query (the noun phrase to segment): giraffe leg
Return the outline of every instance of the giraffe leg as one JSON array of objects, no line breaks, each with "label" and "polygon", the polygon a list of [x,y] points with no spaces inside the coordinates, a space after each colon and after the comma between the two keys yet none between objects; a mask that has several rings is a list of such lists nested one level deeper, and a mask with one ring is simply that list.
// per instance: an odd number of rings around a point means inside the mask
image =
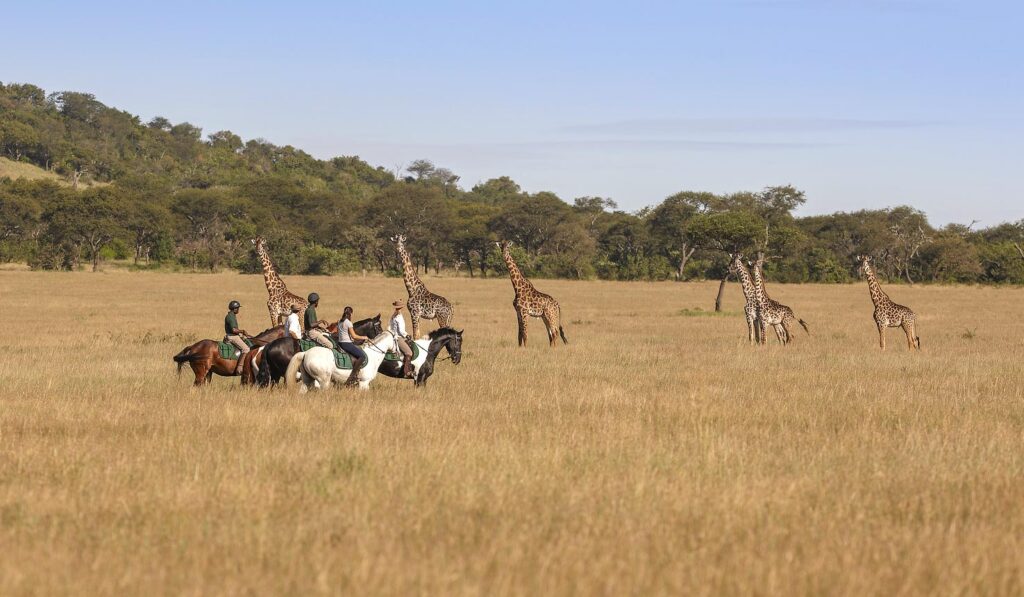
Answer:
[{"label": "giraffe leg", "polygon": [[419,313],[417,310],[416,312],[410,311],[410,317],[411,321],[412,333],[414,339],[419,338]]},{"label": "giraffe leg", "polygon": [[558,319],[557,314],[551,313],[551,311],[547,310],[542,317],[542,321],[544,322],[549,340],[549,344],[551,347],[555,347],[556,343],[558,323]]},{"label": "giraffe leg", "polygon": [[785,345],[786,341],[784,336],[783,329],[781,324],[773,324],[773,328],[776,334],[778,340],[781,345]]},{"label": "giraffe leg", "polygon": [[886,348],[885,337],[885,326],[880,323],[877,324],[878,328],[880,347],[883,352]]},{"label": "giraffe leg", "polygon": [[762,345],[766,345],[767,341],[767,327],[766,323],[763,318],[759,317],[757,321],[759,338],[759,343]]},{"label": "giraffe leg", "polygon": [[792,334],[791,328],[787,320],[784,320],[782,324],[781,323],[785,336],[785,344],[789,344],[791,342]]},{"label": "giraffe leg", "polygon": [[518,328],[518,342],[519,346],[526,346],[527,342],[527,318],[526,314],[519,310],[517,310]]},{"label": "giraffe leg", "polygon": [[916,342],[916,336],[914,324],[913,322],[908,322],[904,321],[901,326],[905,332],[908,344],[908,349],[912,351],[919,348]]},{"label": "giraffe leg", "polygon": [[747,325],[748,329],[748,343],[754,343],[755,339],[755,320],[748,314],[746,318]]}]

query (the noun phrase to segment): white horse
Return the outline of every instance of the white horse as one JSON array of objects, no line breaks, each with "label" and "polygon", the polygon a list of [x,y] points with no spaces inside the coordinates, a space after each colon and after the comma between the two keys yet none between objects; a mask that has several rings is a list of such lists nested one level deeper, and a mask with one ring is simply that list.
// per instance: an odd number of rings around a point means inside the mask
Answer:
[{"label": "white horse", "polygon": [[[284,379],[286,386],[298,379],[301,394],[316,385],[321,389],[328,389],[332,382],[343,383],[348,380],[351,370],[337,368],[333,350],[317,345],[305,351],[296,353],[289,363]],[[359,389],[368,390],[370,382],[377,376],[379,367],[388,349],[394,342],[394,335],[387,330],[361,347],[367,355],[366,362],[357,375]]]}]

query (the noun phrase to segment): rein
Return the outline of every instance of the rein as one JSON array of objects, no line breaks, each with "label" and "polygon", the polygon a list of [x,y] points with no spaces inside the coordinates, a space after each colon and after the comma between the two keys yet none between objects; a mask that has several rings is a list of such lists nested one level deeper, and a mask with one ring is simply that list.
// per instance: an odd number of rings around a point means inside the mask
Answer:
[{"label": "rein", "polygon": [[[388,351],[380,349],[373,341],[368,342],[368,346],[381,353],[386,355]],[[386,333],[392,336],[392,340],[394,340],[394,334],[390,330],[386,330],[381,334]]]}]

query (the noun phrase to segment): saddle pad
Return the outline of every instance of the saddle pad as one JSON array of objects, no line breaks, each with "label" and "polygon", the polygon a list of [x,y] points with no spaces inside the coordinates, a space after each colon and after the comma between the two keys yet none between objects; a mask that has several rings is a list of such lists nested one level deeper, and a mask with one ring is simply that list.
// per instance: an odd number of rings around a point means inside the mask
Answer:
[{"label": "saddle pad", "polygon": [[[352,369],[352,361],[350,355],[342,351],[334,349],[333,351],[335,358],[337,369]],[[301,352],[305,352],[311,348],[321,346],[321,345],[314,341],[303,339],[299,339],[299,348]]]},{"label": "saddle pad", "polygon": [[230,360],[236,360],[241,352],[236,347],[229,343],[220,341],[218,343],[220,358]]},{"label": "saddle pad", "polygon": [[[388,351],[385,356],[383,360],[390,361],[402,361],[403,358],[401,353],[399,352]],[[420,350],[420,346],[415,342],[411,342],[412,356],[412,360],[414,360],[419,356]]]},{"label": "saddle pad", "polygon": [[[223,341],[218,341],[218,347],[221,359],[236,360],[241,352],[233,345]],[[253,342],[247,338],[243,338],[243,340],[249,348],[253,348],[254,346]]]}]

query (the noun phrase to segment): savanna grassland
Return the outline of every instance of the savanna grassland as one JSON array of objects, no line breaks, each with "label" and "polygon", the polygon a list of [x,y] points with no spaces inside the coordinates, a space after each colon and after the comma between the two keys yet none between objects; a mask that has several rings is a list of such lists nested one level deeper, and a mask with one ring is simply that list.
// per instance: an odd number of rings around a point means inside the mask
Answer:
[{"label": "savanna grassland", "polygon": [[[561,301],[570,345],[548,349],[538,319],[531,325],[531,346],[517,349],[509,280],[426,279],[428,286],[456,303],[456,324],[466,329],[463,364],[440,363],[428,389],[417,391],[408,382],[379,378],[369,393],[337,390],[307,395],[239,389],[237,380],[215,377],[212,387],[194,391],[188,371],[178,379],[170,356],[195,339],[219,336],[227,300],[242,300],[241,325],[254,333],[268,326],[262,277],[237,275],[2,272],[0,276],[0,561],[0,594],[665,594],[1019,594],[1024,591],[1024,323],[1019,316],[1024,290],[986,287],[889,287],[892,297],[918,311],[923,353],[910,355],[899,330],[890,331],[888,353],[879,352],[866,286],[769,286],[774,298],[791,305],[812,329],[789,346],[748,347],[739,289],[730,284],[724,314],[710,315],[715,284],[537,281]],[[289,277],[296,292],[322,294],[321,316],[336,317],[346,303],[361,317],[376,313],[405,292],[400,279]]]}]

